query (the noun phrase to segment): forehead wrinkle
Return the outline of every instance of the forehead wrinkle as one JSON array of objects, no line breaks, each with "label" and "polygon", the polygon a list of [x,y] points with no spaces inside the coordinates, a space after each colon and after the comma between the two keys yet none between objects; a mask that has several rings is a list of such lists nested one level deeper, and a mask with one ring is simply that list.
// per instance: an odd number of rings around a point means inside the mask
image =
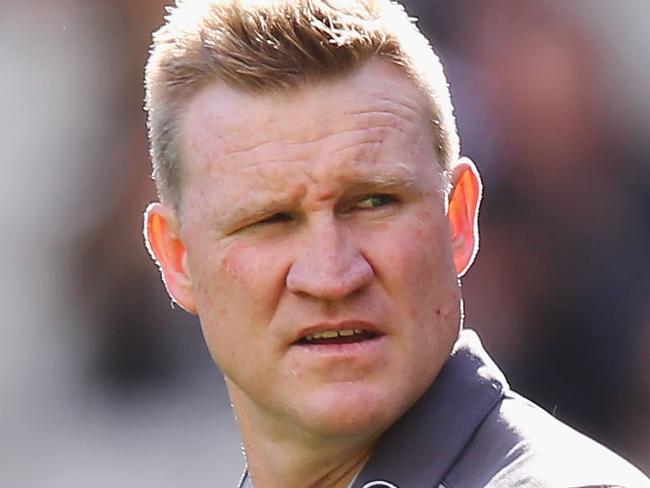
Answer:
[{"label": "forehead wrinkle", "polygon": [[382,145],[393,142],[401,142],[410,150],[416,146],[423,136],[426,137],[430,134],[428,130],[423,130],[417,111],[408,106],[403,110],[404,106],[397,103],[392,103],[392,107],[384,109],[375,108],[345,112],[345,116],[364,120],[364,133],[367,134],[366,140],[358,141],[352,141],[334,151],[332,155],[336,155],[349,149],[359,148],[358,156],[375,155]]},{"label": "forehead wrinkle", "polygon": [[368,140],[360,143],[356,141],[339,148],[328,155],[331,157],[344,158],[344,161],[354,163],[364,161],[373,161],[377,159],[377,154],[386,141],[383,139],[376,139],[372,140]]},{"label": "forehead wrinkle", "polygon": [[428,100],[418,91],[413,98],[407,89],[407,93],[392,89],[387,93],[382,90],[375,90],[368,95],[372,98],[368,102],[366,106],[358,110],[347,111],[346,114],[364,116],[368,116],[389,117],[393,119],[402,119],[417,123],[417,124],[430,119],[430,110],[426,101]]},{"label": "forehead wrinkle", "polygon": [[[375,129],[394,130],[401,133],[406,132],[404,125],[401,120],[420,124],[422,115],[422,107],[411,102],[408,98],[399,94],[382,95],[374,93],[370,95],[375,99],[368,101],[368,108],[354,111],[343,110],[338,117],[332,115],[327,123],[314,124],[311,136],[305,139],[291,139],[291,133],[285,134],[289,137],[268,137],[243,146],[241,144],[249,141],[255,133],[262,133],[249,124],[233,123],[225,125],[227,131],[223,132],[225,117],[221,114],[198,109],[205,127],[211,127],[210,135],[195,139],[191,142],[194,148],[211,146],[212,150],[204,159],[204,164],[210,165],[219,159],[232,157],[238,159],[242,156],[259,152],[273,153],[274,146],[293,148],[302,147],[308,150],[310,145],[317,143],[327,144],[329,138],[345,136],[353,137],[355,133],[364,133]],[[252,162],[251,167],[266,162],[289,162],[289,160],[279,158],[269,159],[265,155],[262,161]],[[275,116],[259,118],[256,125],[278,122]],[[341,124],[352,125],[348,128],[341,129]],[[228,165],[223,165],[221,171],[227,170]],[[353,141],[350,146],[356,145]],[[341,148],[337,153],[346,148]]]},{"label": "forehead wrinkle", "polygon": [[[329,139],[344,137],[351,138],[358,134],[361,135],[367,135],[369,131],[393,129],[402,132],[402,130],[392,125],[377,124],[370,127],[358,127],[347,129],[340,129],[326,134],[313,137],[306,140],[287,140],[283,141],[276,139],[270,139],[247,146],[224,154],[223,158],[238,157],[247,154],[255,153],[270,150],[271,152],[276,145],[279,149],[286,148],[303,148],[307,151],[313,144],[326,144]],[[236,169],[246,169],[267,162],[288,162],[288,159],[271,159],[265,158],[264,161],[257,161],[248,165],[242,166]],[[347,147],[358,145],[359,141],[351,141]]]},{"label": "forehead wrinkle", "polygon": [[[235,149],[229,150],[223,156],[237,156],[247,153],[266,150],[275,145],[282,145],[286,147],[306,146],[317,143],[325,143],[331,138],[362,133],[376,129],[391,129],[401,132],[406,132],[399,119],[419,124],[421,115],[419,107],[409,105],[406,100],[398,101],[385,97],[370,102],[370,108],[354,111],[344,110],[337,116],[332,116],[330,122],[323,124],[322,120],[313,126],[311,137],[295,139],[291,137],[290,133],[283,137],[271,137],[242,146],[236,143],[240,141],[246,141],[250,139],[240,136],[244,132],[256,132],[248,126],[244,128],[230,125],[228,130],[232,133],[218,136],[215,141],[234,139],[234,143],[225,145],[231,145]],[[262,118],[258,122],[263,125],[282,122],[274,119]],[[342,128],[342,124],[351,125],[347,128]],[[304,126],[299,129],[304,131]]]},{"label": "forehead wrinkle", "polygon": [[412,122],[421,123],[420,119],[424,114],[421,113],[420,107],[415,106],[411,106],[405,102],[398,101],[385,97],[375,101],[372,108],[354,111],[348,111],[344,112],[345,115],[355,117],[362,117],[366,119],[372,118],[382,120],[389,126],[393,128],[400,129],[398,120],[403,119]]}]

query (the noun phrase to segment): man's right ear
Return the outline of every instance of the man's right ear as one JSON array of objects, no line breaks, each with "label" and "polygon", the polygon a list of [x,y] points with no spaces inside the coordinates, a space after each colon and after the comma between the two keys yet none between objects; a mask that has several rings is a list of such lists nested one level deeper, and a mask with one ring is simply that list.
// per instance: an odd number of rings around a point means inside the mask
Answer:
[{"label": "man's right ear", "polygon": [[144,215],[144,235],[147,248],[151,256],[158,266],[164,283],[168,293],[174,302],[190,313],[196,313],[196,305],[190,272],[188,268],[186,248],[179,232],[180,228],[174,211],[162,203],[151,203],[147,208]]}]

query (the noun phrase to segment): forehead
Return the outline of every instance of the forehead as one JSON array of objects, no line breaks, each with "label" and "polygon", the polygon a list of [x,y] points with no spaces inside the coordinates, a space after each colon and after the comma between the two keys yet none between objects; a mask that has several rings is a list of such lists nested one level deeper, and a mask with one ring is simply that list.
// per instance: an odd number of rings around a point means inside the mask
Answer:
[{"label": "forehead", "polygon": [[247,94],[216,83],[206,87],[190,100],[182,123],[181,142],[185,190],[192,192],[210,182],[226,192],[230,176],[249,175],[249,185],[263,184],[267,187],[286,185],[287,172],[295,170],[317,179],[319,175],[340,176],[344,173],[351,176],[369,171],[403,173],[411,158],[426,158],[431,169],[436,161],[427,98],[401,70],[386,61],[374,60],[344,79],[307,85],[298,89],[277,94]]}]

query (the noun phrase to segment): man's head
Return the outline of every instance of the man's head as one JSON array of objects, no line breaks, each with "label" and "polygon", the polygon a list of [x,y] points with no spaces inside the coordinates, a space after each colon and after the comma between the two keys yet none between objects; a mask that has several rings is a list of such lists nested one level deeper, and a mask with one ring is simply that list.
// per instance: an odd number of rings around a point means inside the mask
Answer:
[{"label": "man's head", "polygon": [[287,92],[307,84],[345,77],[374,58],[381,58],[400,67],[422,91],[430,114],[430,123],[437,162],[447,171],[459,157],[459,142],[446,80],[439,60],[426,40],[400,5],[386,0],[179,0],[177,7],[170,10],[165,24],[155,33],[145,81],[153,173],[161,198],[179,208],[182,199],[183,157],[178,138],[188,100],[204,86],[218,81],[239,91],[257,94]]},{"label": "man's head", "polygon": [[[414,43],[418,35],[401,10],[389,2],[243,1],[238,21],[225,32],[219,12],[233,20],[234,2],[215,2],[209,8],[212,30],[197,34],[205,60],[213,60],[215,74],[230,50],[229,73],[207,77],[174,103],[166,96],[200,73],[179,62],[166,64],[167,72],[179,75],[175,84],[153,76],[156,55],[149,65],[149,99],[155,159],[157,138],[170,134],[156,125],[157,110],[167,102],[176,107],[172,142],[182,176],[172,187],[168,175],[159,181],[164,201],[149,207],[145,222],[148,244],[160,267],[172,298],[188,311],[198,313],[209,350],[224,373],[246,442],[257,435],[284,439],[290,432],[322,444],[323,439],[368,438],[376,435],[403,413],[429,386],[448,357],[461,323],[461,299],[458,278],[470,265],[477,247],[476,217],[480,196],[480,181],[470,160],[456,160],[458,148],[448,95],[440,66],[427,43]],[[357,38],[352,25],[364,30],[381,25],[385,43],[354,55],[348,51]],[[388,32],[407,30],[409,61],[395,62],[395,57],[380,54],[392,44]],[[317,58],[335,67],[338,48],[351,65],[338,71],[316,70],[303,50],[318,51]],[[286,61],[282,69],[274,68],[274,56],[296,56],[313,71],[301,75]],[[262,50],[269,46],[263,66],[252,65],[255,50]],[[277,79],[258,79],[259,72],[277,72]],[[281,23],[273,15],[289,16],[281,28],[268,29]],[[209,25],[189,18],[186,26]],[[170,198],[177,189],[183,192],[181,201]],[[416,65],[429,77],[413,74]],[[395,17],[376,16],[385,10]],[[256,32],[242,26],[258,25]],[[435,65],[425,69],[425,59]],[[236,75],[248,81],[232,81]]]}]

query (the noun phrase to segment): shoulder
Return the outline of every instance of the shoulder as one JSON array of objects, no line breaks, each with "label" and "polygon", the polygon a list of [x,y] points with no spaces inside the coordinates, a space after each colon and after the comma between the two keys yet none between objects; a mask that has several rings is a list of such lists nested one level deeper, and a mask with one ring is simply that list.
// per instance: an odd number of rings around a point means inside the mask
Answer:
[{"label": "shoulder", "polygon": [[445,478],[445,485],[449,488],[464,486],[482,486],[491,488],[516,486],[545,487],[601,487],[650,488],[650,481],[637,469],[616,454],[561,422],[540,407],[513,392],[508,392],[484,420],[452,469]]}]

